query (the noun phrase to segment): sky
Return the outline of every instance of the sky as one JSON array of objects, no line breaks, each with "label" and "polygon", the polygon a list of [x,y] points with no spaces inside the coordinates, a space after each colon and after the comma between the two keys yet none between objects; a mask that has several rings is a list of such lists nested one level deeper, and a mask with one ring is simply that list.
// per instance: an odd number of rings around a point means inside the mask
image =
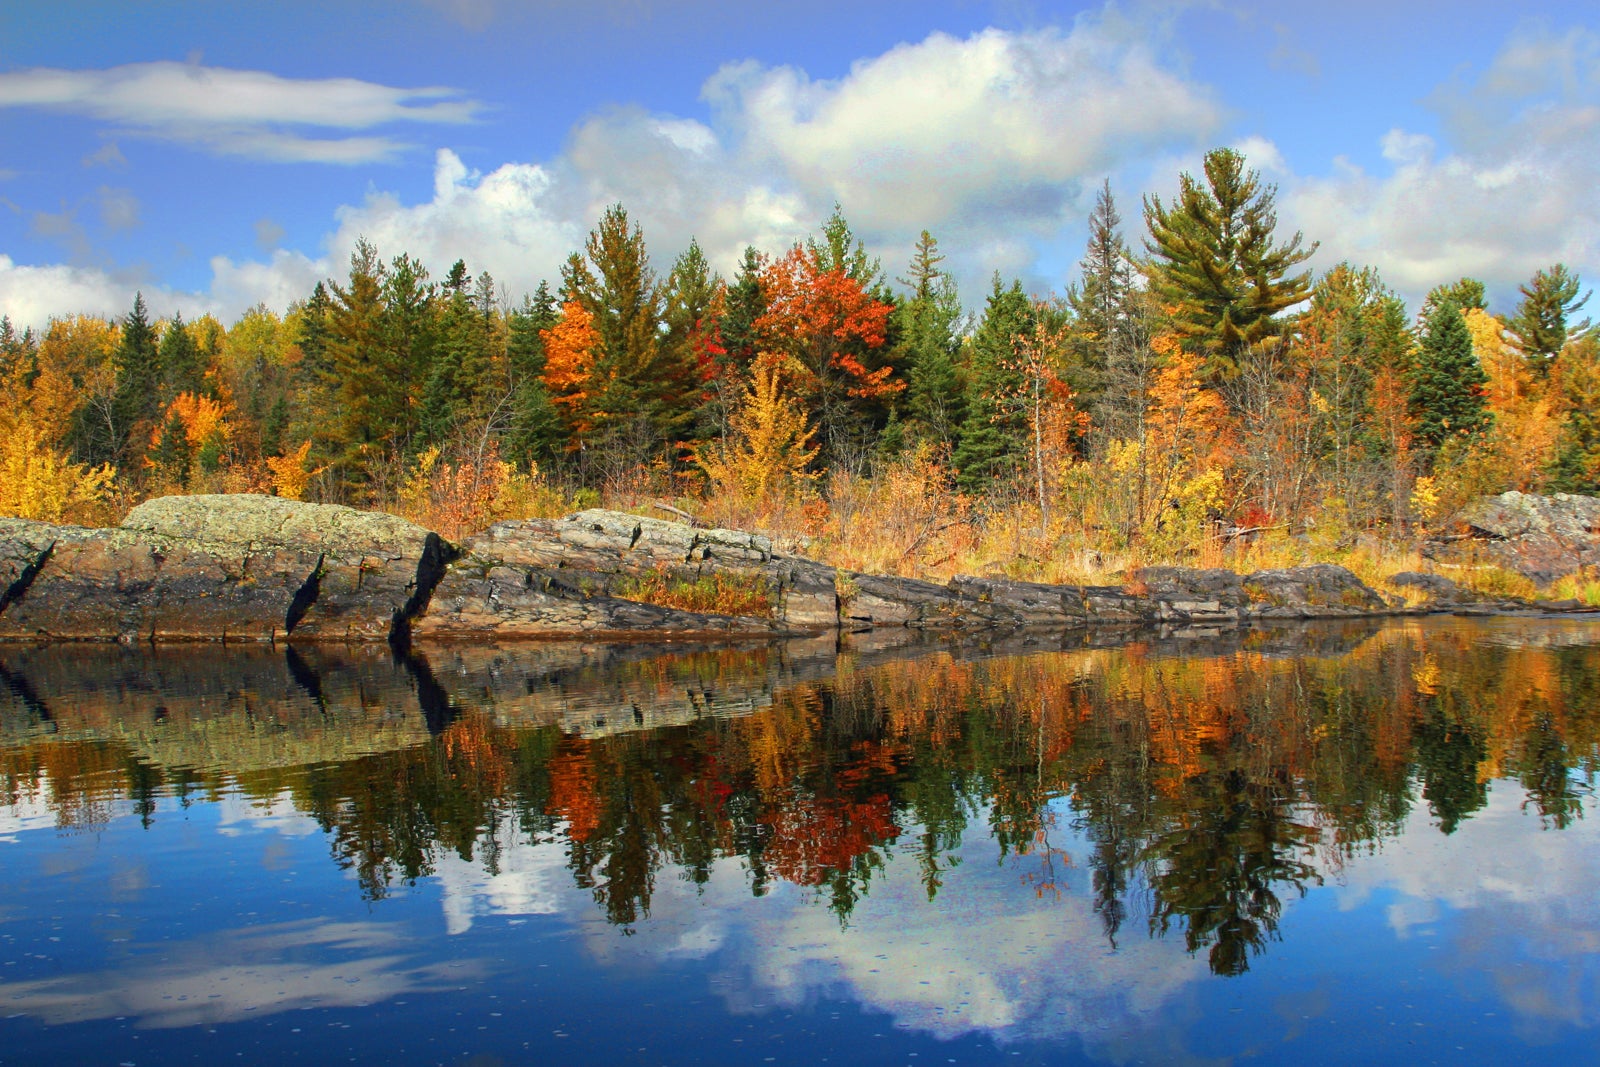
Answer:
[{"label": "sky", "polygon": [[1104,4],[939,0],[764,5],[713,0],[279,0],[257,3],[12,0],[0,7],[0,310],[21,327],[76,313],[124,315],[139,290],[156,314],[235,316],[261,302],[280,313],[322,279],[343,277],[354,242],[366,237],[386,259],[408,252],[441,279],[456,258],[494,275],[510,302],[550,279],[611,203],[624,204],[663,274],[693,238],[730,275],[747,244],[774,253],[817,232],[836,204],[891,278],[901,274],[920,231],[933,233],[969,307],[980,307],[995,271],[1043,297],[1074,281],[1096,190],[1109,181],[1130,243],[1138,248],[1145,195],[1168,197],[1211,147],[1235,146],[1277,191],[1280,233],[1319,243],[1312,266],[1370,265],[1414,305],[1432,286],[1470,275],[1488,283],[1492,310],[1510,312],[1533,271],[1561,261],[1589,280],[1600,276],[1600,15],[1594,2],[1356,1],[1322,5],[1154,0]]}]

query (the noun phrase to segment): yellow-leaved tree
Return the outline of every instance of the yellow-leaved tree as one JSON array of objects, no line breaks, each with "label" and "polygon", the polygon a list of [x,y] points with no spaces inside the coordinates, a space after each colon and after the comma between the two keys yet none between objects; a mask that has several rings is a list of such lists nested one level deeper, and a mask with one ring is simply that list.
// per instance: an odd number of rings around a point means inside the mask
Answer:
[{"label": "yellow-leaved tree", "polygon": [[1452,514],[1474,498],[1507,490],[1538,491],[1544,487],[1554,465],[1566,420],[1546,379],[1537,376],[1508,338],[1501,323],[1481,309],[1469,308],[1463,314],[1475,357],[1488,379],[1484,389],[1485,406],[1492,419],[1481,432],[1448,440],[1435,458],[1433,476],[1413,497],[1413,506],[1426,521]]},{"label": "yellow-leaved tree", "polygon": [[728,434],[724,439],[695,449],[694,461],[709,478],[717,495],[749,505],[763,506],[782,503],[794,497],[800,487],[818,477],[807,469],[820,450],[813,442],[816,430],[807,426],[807,414],[798,400],[787,394],[783,384],[785,366],[783,357],[764,353],[753,363],[751,380],[738,409],[731,415]]},{"label": "yellow-leaved tree", "polygon": [[45,521],[95,524],[109,519],[110,499],[115,488],[113,468],[73,462],[64,444],[75,403],[109,397],[106,357],[115,342],[115,332],[100,321],[81,317],[53,322],[42,344],[38,374],[26,366],[14,367],[8,379],[0,383],[8,402],[0,407],[0,515]]},{"label": "yellow-leaved tree", "polygon": [[114,473],[109,464],[94,468],[71,461],[63,451],[52,446],[30,411],[24,410],[0,414],[0,515],[52,522],[96,523],[110,517],[105,514],[114,485]]}]

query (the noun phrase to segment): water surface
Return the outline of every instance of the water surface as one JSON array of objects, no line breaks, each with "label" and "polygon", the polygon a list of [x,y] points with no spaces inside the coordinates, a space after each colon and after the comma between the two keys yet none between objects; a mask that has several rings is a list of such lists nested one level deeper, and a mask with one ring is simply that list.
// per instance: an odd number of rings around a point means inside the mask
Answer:
[{"label": "water surface", "polygon": [[1600,853],[1592,793],[1600,736],[1600,623],[1519,619],[1364,623],[1231,634],[1192,632],[1091,649],[1077,639],[903,646],[884,636],[749,646],[536,645],[449,648],[398,661],[385,649],[216,649],[0,648],[0,1063],[938,1063],[1588,1061],[1600,1015]]}]

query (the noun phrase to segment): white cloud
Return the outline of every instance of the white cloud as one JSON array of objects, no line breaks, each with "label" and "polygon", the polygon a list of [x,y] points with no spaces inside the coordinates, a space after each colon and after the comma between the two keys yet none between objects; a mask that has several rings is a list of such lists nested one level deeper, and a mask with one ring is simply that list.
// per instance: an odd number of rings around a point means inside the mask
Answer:
[{"label": "white cloud", "polygon": [[[746,244],[774,252],[814,231],[836,202],[893,276],[924,227],[938,236],[970,306],[979,304],[993,270],[1040,288],[1059,287],[1078,256],[1079,229],[1100,180],[1110,174],[1121,196],[1129,242],[1138,247],[1137,188],[1164,192],[1216,137],[1224,118],[1212,95],[1165,63],[1152,42],[1109,14],[1065,30],[985,31],[961,40],[941,33],[860,61],[837,80],[818,80],[795,68],[732,63],[707,79],[705,120],[623,107],[588,117],[575,127],[561,155],[475,170],[450,148],[436,151],[432,197],[413,204],[380,189],[338,210],[321,248],[245,261],[215,257],[210,291],[196,300],[227,316],[261,300],[280,308],[325,276],[342,274],[350,249],[364,235],[387,257],[409,251],[439,275],[458,257],[494,274],[515,296],[555,277],[607,205],[621,201],[644,230],[659,271],[694,237],[723,272],[733,271]],[[1319,267],[1345,258],[1375,266],[1409,299],[1466,273],[1484,279],[1502,304],[1534,270],[1559,260],[1588,275],[1600,270],[1600,66],[1600,37],[1577,30],[1563,36],[1522,34],[1474,81],[1449,84],[1434,99],[1445,125],[1437,138],[1397,129],[1384,140],[1385,165],[1369,170],[1339,159],[1326,175],[1296,174],[1272,140],[1256,134],[1230,138],[1280,191],[1281,227],[1322,243]],[[68,106],[165,136],[204,139],[218,150],[338,162],[383,155],[393,148],[383,132],[321,139],[302,135],[304,126],[348,131],[393,121],[468,121],[477,106],[445,90],[402,90],[347,80],[308,82],[179,64],[148,64],[122,70],[144,91],[127,100],[87,101],[85,83],[114,73],[30,72],[0,76],[0,101]],[[25,288],[31,313],[74,310],[95,275],[79,270],[55,302],[22,271],[58,268],[0,270],[0,305]],[[172,103],[164,90],[199,70],[225,88],[260,87],[266,100],[230,91],[205,104]],[[125,288],[108,307],[125,308],[132,294]]]},{"label": "white cloud", "polygon": [[[187,320],[209,312],[225,319],[263,300],[281,311],[290,299],[303,299],[325,271],[305,268],[310,261],[297,254],[278,252],[271,263],[235,265],[224,257],[213,259],[213,283],[207,293],[187,292],[155,284],[133,272],[115,272],[96,267],[64,265],[20,265],[0,252],[0,312],[10,317],[17,328],[43,329],[51,318],[81,314],[115,319],[129,312],[136,292],[142,292],[152,318],[164,318],[180,311]],[[311,279],[302,289],[295,288],[295,279]]]},{"label": "white cloud", "polygon": [[[382,190],[339,210],[323,262],[340,271],[357,238],[365,236],[386,256],[409,251],[438,273],[462,257],[474,271],[488,269],[516,295],[552,279],[607,205],[621,201],[644,229],[660,270],[695,237],[720,269],[733,271],[745,245],[776,251],[814,231],[836,202],[893,274],[924,226],[939,235],[970,295],[982,291],[992,270],[1028,274],[1039,248],[1085,212],[1085,189],[1131,158],[1160,146],[1190,147],[1217,124],[1220,115],[1206,92],[1164,70],[1149,47],[1128,34],[1085,21],[1070,33],[985,31],[963,40],[939,34],[859,63],[841,80],[816,82],[799,70],[737,63],[715,73],[704,87],[714,115],[709,122],[621,107],[577,125],[562,156],[546,162],[511,162],[479,175],[448,148],[437,151],[432,199],[411,205]],[[262,264],[213,263],[230,283],[259,282],[261,300],[304,283],[305,257]],[[293,271],[293,280],[273,280],[279,267]],[[212,290],[219,303],[231,307],[235,298]]]},{"label": "white cloud", "polygon": [[1427,136],[1395,128],[1381,142],[1389,174],[1375,174],[1341,160],[1330,175],[1285,183],[1285,219],[1323,242],[1323,265],[1345,258],[1378,266],[1388,282],[1414,300],[1434,286],[1467,275],[1484,280],[1503,311],[1532,272],[1559,261],[1591,275],[1600,269],[1600,206],[1593,193],[1600,180],[1600,36],[1579,29],[1560,37],[1529,31],[1511,39],[1476,83],[1447,85],[1432,100],[1449,136],[1448,147]]},{"label": "white cloud", "polygon": [[446,87],[398,88],[349,78],[293,79],[267,73],[162,61],[97,70],[29,69],[0,74],[0,107],[37,107],[87,116],[134,133],[187,143],[216,153],[276,161],[351,164],[389,159],[408,146],[385,136],[309,136],[305,128],[326,131],[366,130],[397,123],[459,124],[474,121],[481,105]]}]

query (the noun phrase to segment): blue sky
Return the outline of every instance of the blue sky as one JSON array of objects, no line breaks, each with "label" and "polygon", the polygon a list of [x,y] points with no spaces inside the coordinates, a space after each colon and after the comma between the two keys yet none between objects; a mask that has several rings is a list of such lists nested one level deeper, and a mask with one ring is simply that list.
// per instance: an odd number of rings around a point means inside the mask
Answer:
[{"label": "blue sky", "polygon": [[693,235],[726,268],[747,243],[775,251],[815,230],[836,203],[894,274],[923,227],[937,235],[971,305],[996,269],[1043,294],[1072,280],[1094,189],[1109,178],[1134,238],[1144,192],[1167,193],[1210,146],[1239,146],[1279,189],[1281,226],[1323,243],[1316,263],[1372,263],[1408,298],[1467,273],[1486,280],[1501,311],[1534,269],[1562,260],[1588,277],[1600,275],[1600,16],[1593,3],[1344,3],[1336,5],[1141,2],[1106,5],[951,1],[769,5],[723,2],[448,0],[329,3],[63,3],[11,4],[0,25],[0,308],[23,324],[78,311],[120,315],[140,288],[158,313],[234,315],[260,300],[280,310],[322,277],[342,274],[352,242],[365,235],[387,256],[410,251],[440,276],[456,257],[494,273],[514,300],[555,271],[610,202],[626,204],[663,270]]}]

